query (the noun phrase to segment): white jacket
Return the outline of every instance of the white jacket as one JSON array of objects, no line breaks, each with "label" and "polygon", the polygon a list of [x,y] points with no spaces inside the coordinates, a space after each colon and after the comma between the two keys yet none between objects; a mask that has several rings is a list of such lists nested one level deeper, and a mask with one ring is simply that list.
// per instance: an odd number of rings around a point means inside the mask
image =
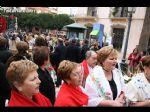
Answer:
[{"label": "white jacket", "polygon": [[[103,100],[113,100],[113,95],[108,81],[105,76],[104,72],[101,66],[97,65],[98,66],[94,67],[93,72],[90,74],[88,76],[86,80],[85,89],[86,94],[89,96],[88,106],[96,106]],[[117,98],[120,94],[122,90],[123,92],[125,89],[125,85],[124,80],[122,74],[118,69],[115,69],[111,72],[113,72],[113,78],[116,84],[117,88]]]}]

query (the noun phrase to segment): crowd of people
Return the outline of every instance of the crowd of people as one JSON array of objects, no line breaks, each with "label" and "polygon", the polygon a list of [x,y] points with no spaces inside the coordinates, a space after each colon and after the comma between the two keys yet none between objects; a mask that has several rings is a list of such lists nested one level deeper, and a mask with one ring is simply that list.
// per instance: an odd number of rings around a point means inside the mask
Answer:
[{"label": "crowd of people", "polygon": [[[74,39],[67,39],[65,35],[57,38],[50,34],[25,34],[20,36],[18,33],[14,33],[11,35],[6,35],[4,34],[0,36],[0,102],[0,106],[17,107],[15,106],[28,107],[40,106],[53,107],[60,107],[79,106],[83,107],[92,106],[96,107],[97,106],[103,107],[104,106],[116,107],[131,106],[150,106],[150,56],[145,54],[145,50],[139,53],[137,48],[135,48],[128,58],[129,62],[129,71],[132,77],[131,81],[126,84],[123,77],[121,69],[117,69],[118,51],[111,46],[107,46],[99,47],[98,42],[94,42],[90,47],[87,39],[82,40]],[[61,88],[56,96],[56,87]],[[8,103],[5,102],[8,100]]]}]

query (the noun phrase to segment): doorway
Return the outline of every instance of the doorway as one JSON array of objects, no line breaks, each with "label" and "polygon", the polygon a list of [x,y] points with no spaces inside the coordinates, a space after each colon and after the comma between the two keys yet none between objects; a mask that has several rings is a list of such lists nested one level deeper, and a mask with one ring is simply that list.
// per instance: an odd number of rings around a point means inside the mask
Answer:
[{"label": "doorway", "polygon": [[123,42],[124,34],[125,29],[123,28],[113,28],[113,36],[112,41],[113,47],[119,51],[121,51],[122,46]]}]

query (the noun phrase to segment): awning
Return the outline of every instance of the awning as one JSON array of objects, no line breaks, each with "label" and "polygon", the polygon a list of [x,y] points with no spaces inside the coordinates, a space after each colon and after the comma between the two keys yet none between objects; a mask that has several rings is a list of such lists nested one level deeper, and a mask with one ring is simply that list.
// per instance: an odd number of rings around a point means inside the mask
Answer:
[{"label": "awning", "polygon": [[83,25],[78,23],[72,23],[74,24],[70,24],[63,27],[70,28],[77,28],[82,29],[86,29],[88,28]]},{"label": "awning", "polygon": [[93,30],[90,34],[90,35],[94,35],[94,36],[98,35],[99,31],[100,30]]}]

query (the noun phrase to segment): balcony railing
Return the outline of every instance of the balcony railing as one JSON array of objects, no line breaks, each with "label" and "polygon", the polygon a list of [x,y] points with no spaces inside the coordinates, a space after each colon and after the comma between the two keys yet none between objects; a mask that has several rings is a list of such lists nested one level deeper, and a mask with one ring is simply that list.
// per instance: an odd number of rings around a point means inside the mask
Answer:
[{"label": "balcony railing", "polygon": [[111,7],[110,14],[110,18],[126,18],[128,16],[127,13],[127,7],[113,7],[112,9]]}]

